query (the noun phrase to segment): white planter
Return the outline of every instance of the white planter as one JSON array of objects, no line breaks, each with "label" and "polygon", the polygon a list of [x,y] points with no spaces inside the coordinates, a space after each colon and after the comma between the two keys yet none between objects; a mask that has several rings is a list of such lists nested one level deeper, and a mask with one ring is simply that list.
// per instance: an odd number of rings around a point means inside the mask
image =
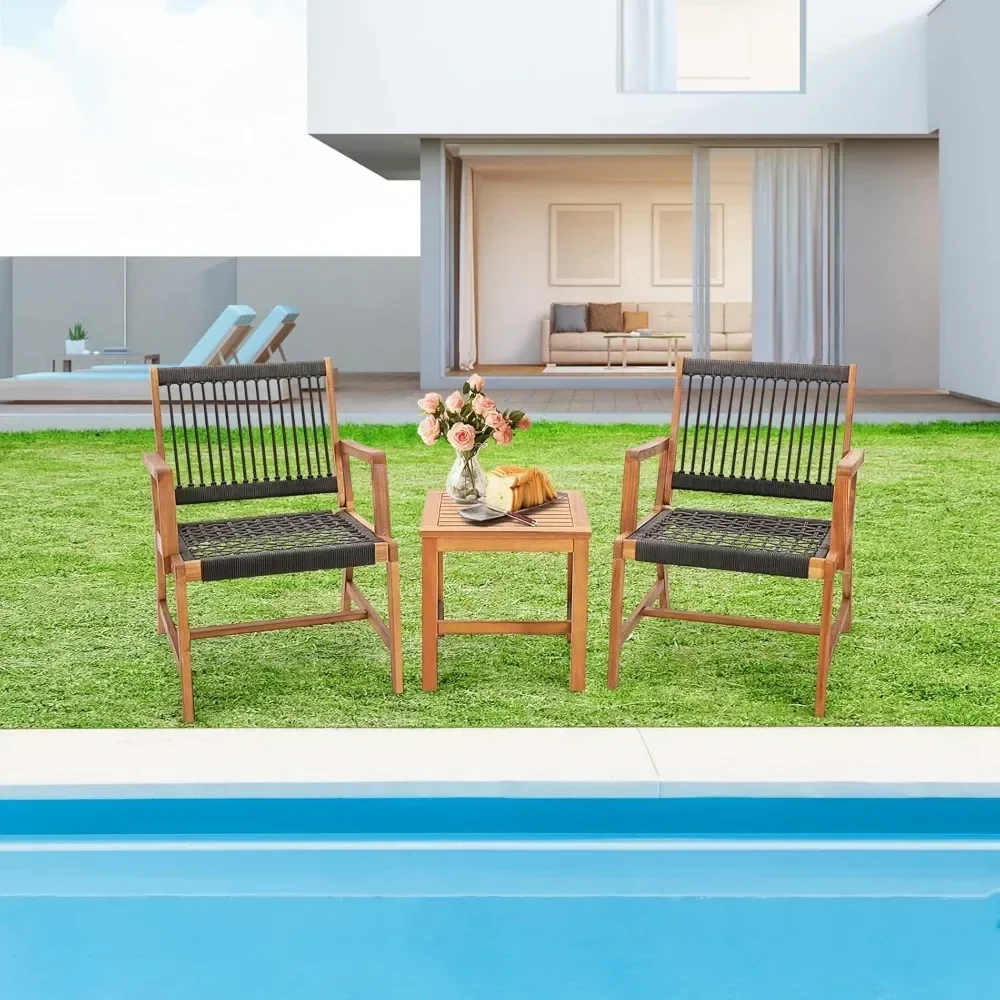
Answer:
[{"label": "white planter", "polygon": [[87,340],[69,340],[67,339],[65,343],[65,353],[68,355],[78,355],[87,353]]}]

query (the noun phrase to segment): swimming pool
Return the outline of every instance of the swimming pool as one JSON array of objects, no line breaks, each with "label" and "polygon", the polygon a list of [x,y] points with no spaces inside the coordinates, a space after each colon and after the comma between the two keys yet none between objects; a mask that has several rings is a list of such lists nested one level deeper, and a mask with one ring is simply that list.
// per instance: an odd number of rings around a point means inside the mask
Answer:
[{"label": "swimming pool", "polygon": [[982,998],[1000,996],[1000,799],[720,798],[674,799],[206,799],[0,801],[0,995],[11,1000],[156,1000],[161,997],[264,998],[666,998]]}]

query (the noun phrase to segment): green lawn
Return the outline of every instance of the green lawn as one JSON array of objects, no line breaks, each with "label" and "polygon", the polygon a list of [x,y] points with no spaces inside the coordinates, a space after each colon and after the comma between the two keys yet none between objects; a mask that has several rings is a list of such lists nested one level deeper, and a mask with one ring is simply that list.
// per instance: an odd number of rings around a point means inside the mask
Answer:
[{"label": "green lawn", "polygon": [[[546,466],[558,486],[584,490],[594,529],[591,562],[588,692],[570,694],[566,640],[547,637],[447,637],[441,641],[439,692],[420,691],[419,522],[425,489],[441,485],[450,463],[450,448],[422,446],[411,427],[345,426],[344,433],[388,452],[394,529],[402,554],[406,694],[390,694],[385,647],[366,623],[209,640],[193,645],[198,723],[207,726],[459,726],[780,725],[813,723],[815,638],[665,621],[644,621],[625,647],[621,689],[605,689],[611,539],[616,534],[623,450],[654,435],[652,427],[541,424],[519,437],[512,450],[485,452],[486,467],[501,459]],[[155,632],[148,481],[138,459],[152,438],[144,432],[0,434],[0,727],[178,726],[179,684],[167,640]],[[867,451],[858,497],[854,628],[841,641],[832,666],[827,724],[1000,724],[1000,424],[855,428],[855,443]],[[564,598],[563,557],[479,555],[446,557],[448,615],[464,617],[560,617]],[[821,589],[814,583],[678,568],[670,578],[676,606],[775,617],[817,618]],[[191,586],[194,623],[328,611],[338,599],[339,574],[328,573]],[[682,501],[815,514],[818,505],[687,495]],[[384,570],[358,570],[359,583],[384,607]],[[636,602],[650,582],[652,567],[630,566],[627,599]],[[360,505],[367,504],[366,467],[354,463]],[[316,506],[309,499],[280,502],[276,510]],[[185,516],[217,516],[218,507],[184,510]],[[653,476],[646,474],[642,504],[649,505]]]}]

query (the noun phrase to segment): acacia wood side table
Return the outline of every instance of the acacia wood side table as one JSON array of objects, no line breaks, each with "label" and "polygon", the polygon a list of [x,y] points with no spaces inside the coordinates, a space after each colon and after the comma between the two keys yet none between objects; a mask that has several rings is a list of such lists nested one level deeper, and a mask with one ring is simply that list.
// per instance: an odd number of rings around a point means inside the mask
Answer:
[{"label": "acacia wood side table", "polygon": [[[570,645],[570,688],[574,691],[584,691],[586,680],[587,611],[590,525],[582,493],[570,490],[560,499],[530,515],[538,523],[533,527],[507,518],[486,524],[473,524],[462,518],[454,500],[442,491],[432,491],[427,494],[420,530],[422,542],[422,684],[425,691],[436,690],[438,681],[438,642],[440,636],[454,634],[511,634],[566,635]],[[446,552],[563,552],[567,554],[566,620],[462,620],[445,618],[443,557]]]}]

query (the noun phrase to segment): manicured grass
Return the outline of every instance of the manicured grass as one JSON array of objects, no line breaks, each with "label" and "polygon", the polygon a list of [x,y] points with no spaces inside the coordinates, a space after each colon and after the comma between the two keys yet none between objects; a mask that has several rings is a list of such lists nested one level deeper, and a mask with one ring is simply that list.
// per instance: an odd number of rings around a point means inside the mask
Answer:
[{"label": "manicured grass", "polygon": [[[449,637],[441,641],[439,692],[425,695],[420,688],[420,555],[418,527],[425,489],[441,485],[452,457],[446,445],[427,450],[410,427],[345,427],[344,433],[388,452],[394,528],[402,553],[406,694],[397,698],[389,692],[387,654],[367,623],[201,641],[193,645],[198,722],[206,726],[468,726],[780,725],[812,723],[816,642],[810,637],[661,621],[644,621],[625,647],[621,689],[605,689],[611,540],[617,530],[623,449],[655,435],[650,427],[542,424],[519,436],[513,450],[485,452],[486,467],[501,459],[546,466],[559,486],[584,490],[594,528],[591,567],[588,691],[569,693],[566,640],[546,637]],[[0,434],[0,727],[170,726],[179,724],[179,684],[166,638],[155,633],[149,490],[139,455],[152,446],[150,433]],[[858,497],[854,628],[841,641],[832,667],[827,724],[1000,724],[1000,425],[938,425],[918,427],[856,427],[855,443],[868,451]],[[448,555],[445,569],[448,614],[463,617],[560,617],[565,595],[562,556]],[[680,569],[671,571],[675,606],[774,617],[817,618],[821,590],[814,582]],[[191,586],[195,624],[330,610],[339,597],[339,574],[329,573]],[[802,504],[688,495],[683,502],[803,513]],[[631,567],[626,598],[634,604],[651,581],[652,567]],[[360,584],[384,607],[384,570],[358,570]],[[366,467],[354,463],[360,505],[367,504]],[[271,504],[271,509],[299,509],[317,505],[308,499]],[[218,508],[184,509],[186,517],[220,516]],[[653,476],[645,475],[642,504],[649,505]]]}]

